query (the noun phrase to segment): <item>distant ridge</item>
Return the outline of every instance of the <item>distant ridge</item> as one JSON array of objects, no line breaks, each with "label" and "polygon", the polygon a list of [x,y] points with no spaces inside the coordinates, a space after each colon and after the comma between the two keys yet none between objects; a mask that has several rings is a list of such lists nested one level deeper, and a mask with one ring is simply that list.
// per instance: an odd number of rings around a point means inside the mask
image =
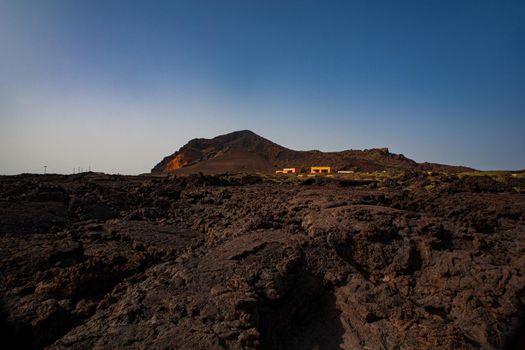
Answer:
[{"label": "distant ridge", "polygon": [[390,153],[388,148],[381,148],[365,150],[348,150],[337,152],[323,152],[315,150],[307,151],[299,151],[288,149],[262,137],[249,130],[240,130],[210,139],[198,138],[190,141],[176,152],[166,157],[152,169],[152,173],[166,173],[187,174],[201,172],[205,174],[214,174],[228,172],[254,172],[271,173],[284,167],[294,167],[307,169],[311,166],[320,165],[330,166],[335,170],[376,171],[389,170],[418,170],[463,171],[474,170],[470,168],[429,163],[418,163],[399,154]]}]

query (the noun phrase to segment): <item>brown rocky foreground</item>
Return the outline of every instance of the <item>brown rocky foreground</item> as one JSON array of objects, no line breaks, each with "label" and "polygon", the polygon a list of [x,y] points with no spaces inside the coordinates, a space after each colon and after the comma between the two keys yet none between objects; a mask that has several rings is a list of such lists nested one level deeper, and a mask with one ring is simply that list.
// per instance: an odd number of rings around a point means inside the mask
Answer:
[{"label": "brown rocky foreground", "polygon": [[414,172],[382,181],[356,181],[333,179],[262,178],[256,175],[168,177],[130,177],[93,174],[0,177],[0,247],[1,336],[2,348],[97,349],[127,348],[150,349],[466,349],[523,349],[525,286],[525,180],[511,177],[498,181],[486,176],[462,177]]}]

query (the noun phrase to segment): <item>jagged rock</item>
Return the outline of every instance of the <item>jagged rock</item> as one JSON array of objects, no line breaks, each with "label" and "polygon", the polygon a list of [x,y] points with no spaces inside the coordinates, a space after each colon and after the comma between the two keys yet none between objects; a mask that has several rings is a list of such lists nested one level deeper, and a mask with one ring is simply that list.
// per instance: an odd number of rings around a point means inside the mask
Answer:
[{"label": "jagged rock", "polygon": [[[118,348],[241,349],[390,349],[395,348],[470,349],[519,349],[523,343],[525,303],[525,197],[513,188],[523,186],[525,180],[514,178],[512,183],[495,184],[481,177],[464,178],[413,173],[390,182],[379,182],[377,187],[348,185],[326,179],[305,187],[291,181],[277,182],[260,177],[197,175],[193,177],[129,177],[100,175],[0,177],[0,333],[5,348],[94,349]],[[435,188],[427,189],[431,177]]]}]

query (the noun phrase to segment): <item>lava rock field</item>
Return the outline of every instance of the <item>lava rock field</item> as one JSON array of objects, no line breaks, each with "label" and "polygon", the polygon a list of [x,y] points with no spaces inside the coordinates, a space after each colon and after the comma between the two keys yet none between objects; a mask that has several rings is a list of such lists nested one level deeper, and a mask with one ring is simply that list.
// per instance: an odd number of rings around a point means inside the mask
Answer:
[{"label": "lava rock field", "polygon": [[89,173],[73,175],[24,175],[0,177],[0,334],[4,349],[461,349],[524,349],[525,273],[525,178],[497,181],[487,176],[460,177],[453,175],[412,172],[398,178],[375,181],[348,181],[335,178],[310,178],[306,180],[252,175],[124,176]]}]

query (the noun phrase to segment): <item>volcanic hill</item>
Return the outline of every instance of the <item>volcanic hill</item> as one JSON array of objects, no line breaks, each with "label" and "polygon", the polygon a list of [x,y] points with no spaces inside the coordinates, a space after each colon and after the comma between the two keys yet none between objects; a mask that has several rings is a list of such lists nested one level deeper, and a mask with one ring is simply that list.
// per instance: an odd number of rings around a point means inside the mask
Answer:
[{"label": "volcanic hill", "polygon": [[221,135],[211,139],[198,138],[190,141],[176,152],[166,157],[152,169],[152,173],[163,173],[167,172],[181,174],[199,173],[208,174],[216,174],[228,172],[253,172],[270,173],[285,167],[295,167],[307,170],[310,166],[319,165],[331,166],[335,170],[373,171],[392,170],[437,170],[458,171],[473,170],[468,168],[428,163],[418,163],[400,154],[394,154],[389,152],[388,148],[380,148],[365,150],[348,150],[337,152],[322,152],[317,150],[303,151],[292,150],[279,145],[248,130],[243,130]]}]

